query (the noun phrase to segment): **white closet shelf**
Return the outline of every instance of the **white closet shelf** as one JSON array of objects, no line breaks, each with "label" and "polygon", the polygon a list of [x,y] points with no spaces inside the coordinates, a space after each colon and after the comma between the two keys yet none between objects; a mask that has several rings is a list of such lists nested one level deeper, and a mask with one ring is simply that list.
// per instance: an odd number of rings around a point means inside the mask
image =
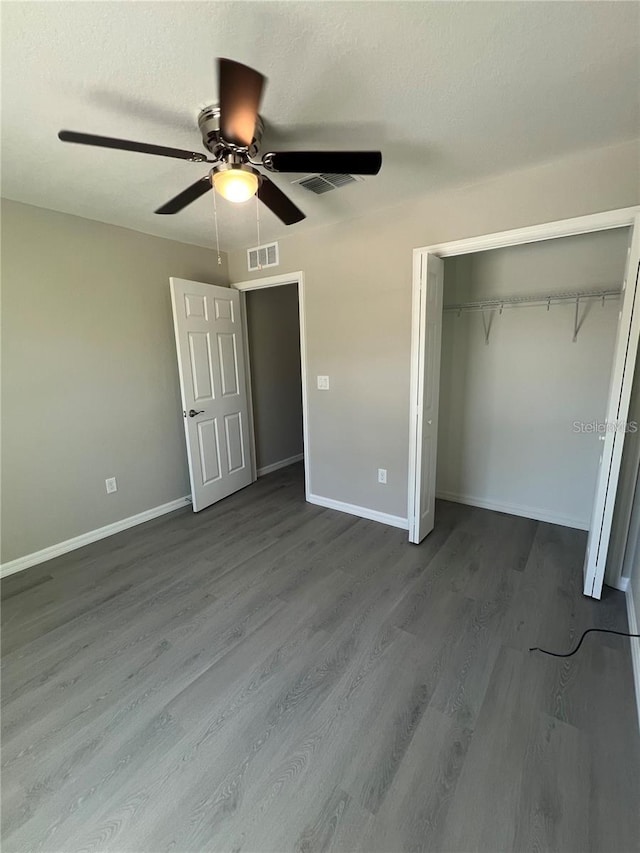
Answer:
[{"label": "white closet shelf", "polygon": [[496,310],[501,314],[504,308],[513,307],[526,307],[545,306],[548,311],[552,304],[567,302],[575,303],[575,309],[572,340],[575,343],[588,309],[584,308],[580,319],[580,307],[588,300],[599,300],[603,306],[606,300],[619,299],[622,293],[621,289],[602,289],[598,290],[569,292],[544,295],[528,296],[517,296],[448,305],[443,306],[443,312],[455,312],[459,315],[464,312],[481,311],[484,329],[485,342],[488,346],[493,320]]},{"label": "white closet shelf", "polygon": [[488,311],[501,310],[508,307],[544,306],[548,308],[552,304],[564,302],[579,302],[592,299],[604,301],[619,298],[621,294],[621,289],[607,289],[569,292],[544,295],[520,296],[513,296],[501,298],[491,298],[479,301],[468,302],[446,305],[442,308],[445,312]]}]

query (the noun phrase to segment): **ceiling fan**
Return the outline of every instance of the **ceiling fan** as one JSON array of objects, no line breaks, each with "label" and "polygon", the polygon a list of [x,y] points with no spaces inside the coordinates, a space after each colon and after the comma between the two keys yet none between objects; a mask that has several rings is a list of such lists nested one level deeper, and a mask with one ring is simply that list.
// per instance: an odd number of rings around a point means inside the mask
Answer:
[{"label": "ceiling fan", "polygon": [[254,195],[287,225],[301,221],[306,216],[268,177],[255,167],[260,166],[272,173],[317,173],[375,175],[381,169],[382,157],[380,151],[330,151],[266,152],[257,163],[265,124],[258,112],[267,79],[256,70],[229,59],[219,58],[218,62],[219,104],[204,107],[197,118],[204,146],[213,158],[201,153],[168,147],[64,130],[57,135],[61,141],[137,152],[182,159],[192,162],[214,164],[209,174],[190,186],[156,210],[155,214],[175,214],[213,188],[225,198],[234,202],[246,201]]}]

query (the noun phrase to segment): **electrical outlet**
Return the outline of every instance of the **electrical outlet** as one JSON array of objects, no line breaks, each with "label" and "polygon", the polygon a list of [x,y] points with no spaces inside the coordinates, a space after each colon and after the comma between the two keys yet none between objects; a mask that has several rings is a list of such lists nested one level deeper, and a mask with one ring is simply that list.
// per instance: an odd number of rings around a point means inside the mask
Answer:
[{"label": "electrical outlet", "polygon": [[320,390],[329,390],[329,376],[317,376],[317,388]]},{"label": "electrical outlet", "polygon": [[117,485],[116,478],[112,477],[105,480],[106,492],[110,494],[117,491]]},{"label": "electrical outlet", "polygon": [[381,484],[386,484],[387,482],[387,469],[379,468],[378,471],[378,482]]}]

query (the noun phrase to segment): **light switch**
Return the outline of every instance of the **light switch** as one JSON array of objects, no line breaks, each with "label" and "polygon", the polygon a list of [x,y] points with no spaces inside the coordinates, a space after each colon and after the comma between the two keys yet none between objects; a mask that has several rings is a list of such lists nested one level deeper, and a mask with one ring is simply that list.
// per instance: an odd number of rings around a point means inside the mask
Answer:
[{"label": "light switch", "polygon": [[318,375],[317,378],[317,388],[320,390],[329,390],[329,376],[322,376]]}]

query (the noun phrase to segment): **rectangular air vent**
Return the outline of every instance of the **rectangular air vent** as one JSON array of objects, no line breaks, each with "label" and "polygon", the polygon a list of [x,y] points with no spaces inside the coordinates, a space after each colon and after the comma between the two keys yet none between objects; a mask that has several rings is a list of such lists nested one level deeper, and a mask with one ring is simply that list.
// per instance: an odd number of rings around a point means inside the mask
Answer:
[{"label": "rectangular air vent", "polygon": [[261,270],[267,267],[273,267],[279,265],[279,257],[278,242],[270,243],[251,248],[247,250],[248,266],[249,271]]},{"label": "rectangular air vent", "polygon": [[318,175],[311,175],[293,182],[316,194],[322,194],[354,182],[363,180],[362,178],[348,174],[320,174]]}]

